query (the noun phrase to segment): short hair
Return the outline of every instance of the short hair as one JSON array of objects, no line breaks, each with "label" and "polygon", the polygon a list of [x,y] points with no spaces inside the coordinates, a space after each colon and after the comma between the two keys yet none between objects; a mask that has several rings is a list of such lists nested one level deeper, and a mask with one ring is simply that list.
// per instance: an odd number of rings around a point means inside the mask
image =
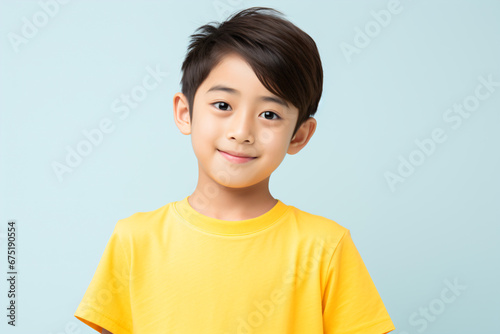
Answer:
[{"label": "short hair", "polygon": [[212,21],[200,27],[192,34],[186,57],[182,65],[181,91],[187,97],[190,117],[192,121],[194,98],[197,89],[208,76],[211,70],[223,59],[224,55],[235,52],[241,56],[250,66],[264,87],[274,94],[293,104],[300,111],[292,138],[302,123],[315,114],[322,94],[323,74],[320,56],[315,42],[309,35],[289,21],[281,17],[283,13],[277,10],[266,7],[251,7],[233,14],[225,21],[221,23]]}]

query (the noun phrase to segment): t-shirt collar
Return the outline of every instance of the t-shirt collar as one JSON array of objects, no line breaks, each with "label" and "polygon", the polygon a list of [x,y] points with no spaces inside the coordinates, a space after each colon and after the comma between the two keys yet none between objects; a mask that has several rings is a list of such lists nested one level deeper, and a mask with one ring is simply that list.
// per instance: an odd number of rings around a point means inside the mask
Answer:
[{"label": "t-shirt collar", "polygon": [[267,228],[279,221],[283,217],[289,206],[285,204],[280,200],[267,212],[259,216],[250,219],[235,221],[224,220],[211,217],[204,215],[197,211],[188,203],[188,195],[182,200],[174,202],[174,209],[185,222],[196,228],[209,233],[227,235],[242,235],[254,233]]}]

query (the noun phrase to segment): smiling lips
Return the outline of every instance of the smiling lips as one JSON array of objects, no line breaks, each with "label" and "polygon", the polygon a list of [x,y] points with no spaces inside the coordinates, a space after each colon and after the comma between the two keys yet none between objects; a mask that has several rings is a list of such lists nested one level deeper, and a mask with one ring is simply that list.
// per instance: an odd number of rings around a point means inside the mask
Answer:
[{"label": "smiling lips", "polygon": [[224,151],[218,150],[219,152],[223,156],[228,160],[235,163],[245,163],[249,161],[253,160],[257,157],[252,157],[244,154],[236,153],[238,152],[228,151],[232,153],[229,153]]}]

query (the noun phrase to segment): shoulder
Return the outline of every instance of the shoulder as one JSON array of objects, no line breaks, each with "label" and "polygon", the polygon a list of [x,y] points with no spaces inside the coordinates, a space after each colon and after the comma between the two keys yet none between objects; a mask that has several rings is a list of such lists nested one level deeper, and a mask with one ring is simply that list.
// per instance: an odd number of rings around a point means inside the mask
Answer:
[{"label": "shoulder", "polygon": [[117,233],[121,239],[126,239],[132,237],[136,238],[141,235],[148,234],[156,230],[160,229],[168,214],[172,209],[173,201],[154,210],[141,212],[137,212],[125,218],[121,219],[116,223],[114,233]]},{"label": "shoulder", "polygon": [[334,220],[317,214],[299,209],[297,207],[289,205],[292,216],[295,224],[302,234],[315,238],[325,239],[334,244],[338,244],[343,237],[349,234],[349,229],[340,224]]}]

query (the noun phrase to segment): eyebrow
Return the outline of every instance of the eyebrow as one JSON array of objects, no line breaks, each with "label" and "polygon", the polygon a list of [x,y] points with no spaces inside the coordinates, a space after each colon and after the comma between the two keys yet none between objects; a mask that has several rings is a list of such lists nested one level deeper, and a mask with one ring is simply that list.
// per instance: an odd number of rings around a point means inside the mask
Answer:
[{"label": "eyebrow", "polygon": [[[235,95],[241,95],[241,93],[237,90],[233,88],[221,85],[216,85],[212,87],[205,93],[208,93],[214,91],[222,91]],[[273,102],[283,106],[284,107],[289,108],[289,107],[288,103],[284,100],[276,96],[260,96],[260,100],[263,101],[269,102]]]}]

